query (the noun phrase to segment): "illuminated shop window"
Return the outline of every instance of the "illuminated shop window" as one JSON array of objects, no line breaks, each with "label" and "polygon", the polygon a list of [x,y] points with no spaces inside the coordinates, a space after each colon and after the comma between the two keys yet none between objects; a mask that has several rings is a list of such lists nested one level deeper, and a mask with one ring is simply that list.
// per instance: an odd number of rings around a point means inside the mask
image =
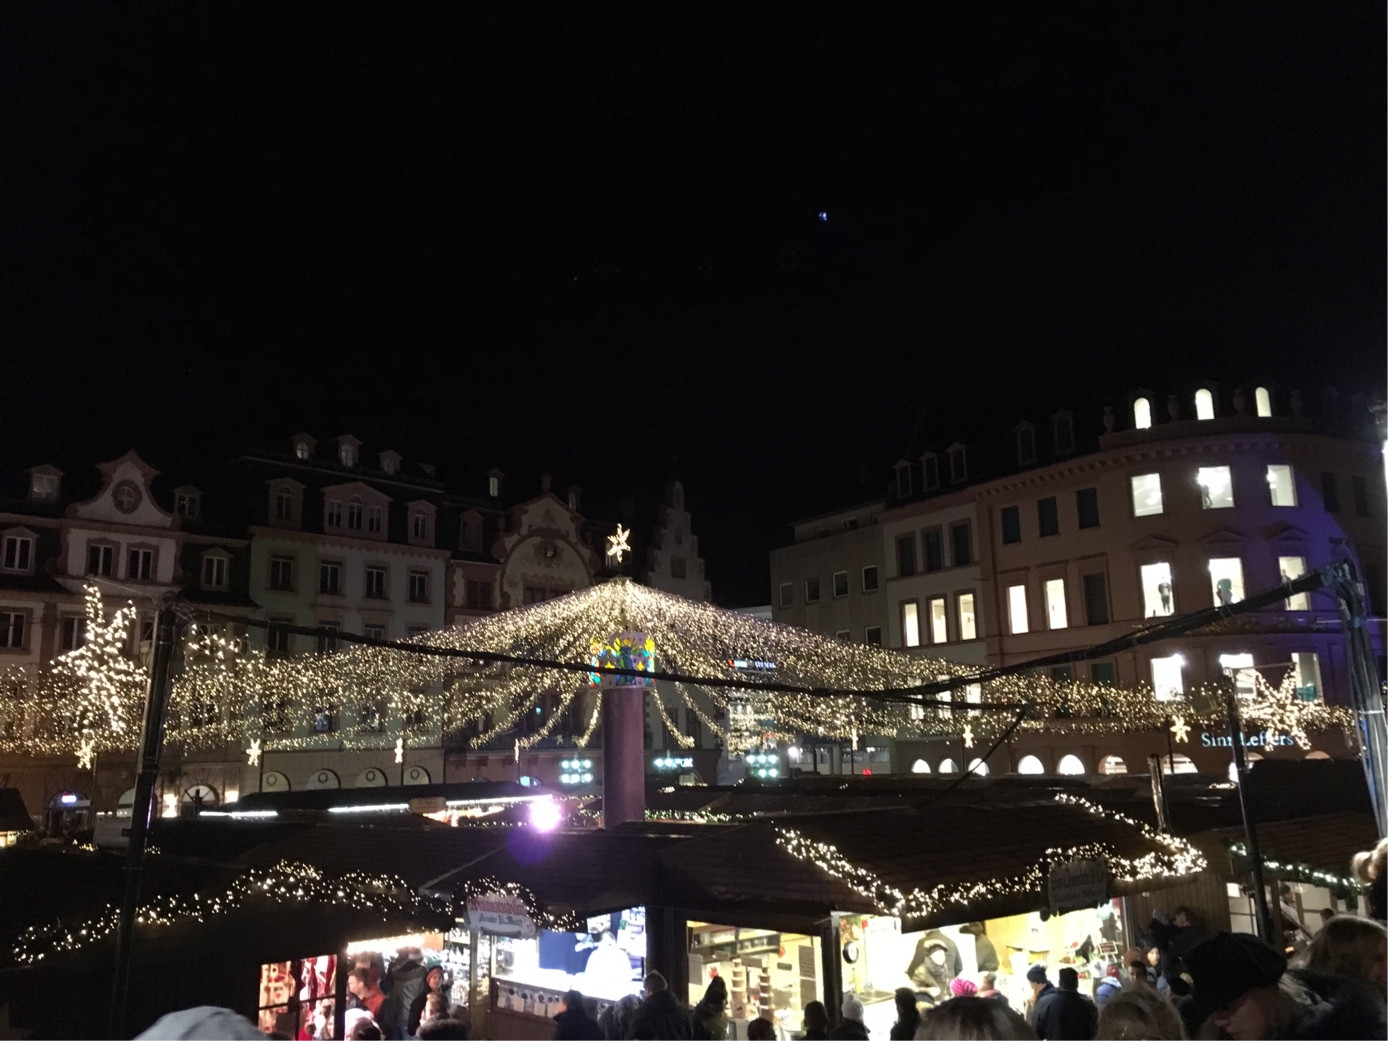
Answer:
[{"label": "illuminated shop window", "polygon": [[1044,592],[1047,608],[1048,627],[1053,630],[1062,629],[1068,626],[1065,596],[1065,584],[1062,578],[1047,580],[1044,585]]},{"label": "illuminated shop window", "polygon": [[1277,507],[1292,507],[1296,506],[1294,474],[1291,466],[1283,464],[1272,464],[1267,466],[1266,477],[1269,488],[1270,505]]},{"label": "illuminated shop window", "polygon": [[1163,514],[1163,499],[1160,474],[1156,473],[1147,473],[1131,477],[1131,487],[1134,517],[1157,515]]},{"label": "illuminated shop window", "polygon": [[920,631],[919,608],[918,602],[914,601],[902,602],[902,621],[903,647],[920,647]]},{"label": "illuminated shop window", "polygon": [[917,759],[912,766],[912,773],[917,774],[927,774],[931,772],[929,765],[922,759]]},{"label": "illuminated shop window", "polygon": [[[1278,560],[1281,581],[1287,582],[1305,575],[1306,569],[1305,558],[1298,556],[1279,556]],[[1310,609],[1309,592],[1302,592],[1289,597],[1285,602],[1287,610],[1303,611]]]},{"label": "illuminated shop window", "polygon": [[1103,775],[1126,775],[1128,771],[1124,758],[1110,755],[1100,759],[1098,768],[1098,772]]},{"label": "illuminated shop window", "polygon": [[959,766],[951,758],[947,758],[940,763],[938,772],[941,774],[953,774],[959,772]]},{"label": "illuminated shop window", "polygon": [[1322,700],[1323,692],[1318,654],[1311,652],[1297,652],[1292,654],[1293,668],[1297,694],[1304,701],[1315,701]]},{"label": "illuminated shop window", "polygon": [[1270,394],[1267,388],[1259,386],[1255,391],[1255,410],[1258,417],[1264,418],[1272,416],[1272,410]]},{"label": "illuminated shop window", "polygon": [[1202,509],[1214,509],[1233,508],[1234,500],[1230,468],[1226,466],[1218,467],[1202,467],[1197,470],[1197,483],[1201,496]]},{"label": "illuminated shop window", "polygon": [[1257,674],[1253,667],[1254,662],[1252,653],[1228,653],[1219,655],[1219,663],[1222,670],[1228,670],[1226,674],[1232,677],[1238,697],[1251,698],[1256,695],[1256,686]]},{"label": "illuminated shop window", "polygon": [[975,610],[975,599],[973,593],[963,593],[958,595],[957,600],[958,631],[960,640],[972,640],[977,638],[977,626]]},{"label": "illuminated shop window", "polygon": [[1008,588],[1008,601],[1010,625],[1012,634],[1026,634],[1029,630],[1025,585],[1013,585]]},{"label": "illuminated shop window", "polygon": [[941,644],[948,642],[947,625],[947,600],[943,597],[936,597],[929,601],[931,636],[932,643]]},{"label": "illuminated shop window", "polygon": [[1214,604],[1218,606],[1227,606],[1243,600],[1245,595],[1241,558],[1210,558],[1208,566],[1211,579]]},{"label": "illuminated shop window", "polygon": [[1171,568],[1169,563],[1164,561],[1143,565],[1140,569],[1140,579],[1144,601],[1144,613],[1146,617],[1167,616],[1174,613],[1174,600]]},{"label": "illuminated shop window", "polygon": [[1174,700],[1184,697],[1184,689],[1182,673],[1185,660],[1181,654],[1174,654],[1169,656],[1151,659],[1152,684],[1155,696],[1159,700]]}]

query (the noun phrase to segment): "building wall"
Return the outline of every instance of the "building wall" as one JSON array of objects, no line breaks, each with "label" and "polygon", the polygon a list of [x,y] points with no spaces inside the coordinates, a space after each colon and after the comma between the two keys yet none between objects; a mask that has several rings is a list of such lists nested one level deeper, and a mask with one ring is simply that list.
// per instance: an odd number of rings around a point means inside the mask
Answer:
[{"label": "building wall", "polygon": [[[888,628],[887,580],[880,518],[883,504],[875,503],[796,523],[794,543],[771,552],[771,580],[773,620],[824,634],[860,642],[886,644]],[[843,595],[835,595],[836,575],[846,584]],[[817,583],[818,596],[810,601],[811,583]]]},{"label": "building wall", "polygon": [[642,577],[645,585],[699,602],[711,602],[711,587],[705,575],[704,561],[699,550],[698,538],[693,533],[692,518],[685,506],[683,485],[679,482],[673,482],[666,487],[658,518],[647,553],[646,569]]}]

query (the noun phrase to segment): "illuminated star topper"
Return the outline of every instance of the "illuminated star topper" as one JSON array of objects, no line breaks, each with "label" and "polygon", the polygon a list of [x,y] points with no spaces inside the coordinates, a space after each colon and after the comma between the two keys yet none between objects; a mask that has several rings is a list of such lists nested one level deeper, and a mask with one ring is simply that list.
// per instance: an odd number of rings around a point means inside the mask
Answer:
[{"label": "illuminated star topper", "polygon": [[624,528],[619,522],[615,532],[607,537],[607,556],[619,564],[623,561],[625,554],[629,553],[631,549],[629,542],[630,530]]}]

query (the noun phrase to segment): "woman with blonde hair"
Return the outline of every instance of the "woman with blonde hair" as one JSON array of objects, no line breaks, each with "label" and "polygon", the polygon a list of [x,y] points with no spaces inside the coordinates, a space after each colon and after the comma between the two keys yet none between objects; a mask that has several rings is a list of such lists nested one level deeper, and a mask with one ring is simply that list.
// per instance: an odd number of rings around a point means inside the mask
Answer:
[{"label": "woman with blonde hair", "polygon": [[947,1000],[924,1014],[915,1035],[916,1040],[955,1039],[959,1041],[991,1041],[996,1038],[1005,1041],[1036,1041],[1037,1035],[1022,1017],[1003,1002],[975,996],[962,996]]},{"label": "woman with blonde hair", "polygon": [[1388,928],[1375,920],[1354,916],[1342,915],[1329,918],[1300,958],[1301,964],[1310,971],[1348,977],[1366,982],[1380,1000],[1388,1000],[1384,995],[1388,990]]},{"label": "woman with blonde hair", "polygon": [[1167,998],[1153,987],[1141,984],[1121,991],[1110,998],[1099,1011],[1096,1037],[1102,1041],[1126,1041],[1130,1039],[1146,1039],[1150,1041],[1185,1041],[1187,1035],[1180,1016]]}]

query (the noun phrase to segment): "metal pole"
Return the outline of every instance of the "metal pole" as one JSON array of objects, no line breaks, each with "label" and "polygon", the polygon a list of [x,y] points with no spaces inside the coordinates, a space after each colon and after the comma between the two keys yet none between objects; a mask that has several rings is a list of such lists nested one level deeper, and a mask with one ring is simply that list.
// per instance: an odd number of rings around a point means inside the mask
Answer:
[{"label": "metal pole", "polygon": [[176,636],[176,615],[172,604],[166,600],[160,604],[156,618],[155,637],[147,693],[129,841],[124,869],[124,890],[117,926],[117,943],[109,1021],[109,1037],[116,1038],[128,1036],[124,1023],[133,949],[135,918],[139,897],[142,870],[153,809],[153,796],[158,774],[169,678]]},{"label": "metal pole", "polygon": [[1255,824],[1249,810],[1247,791],[1248,773],[1242,738],[1241,725],[1237,703],[1237,691],[1231,687],[1227,692],[1227,706],[1233,755],[1237,775],[1239,804],[1245,832],[1246,847],[1250,858],[1259,933],[1266,941],[1275,942],[1275,935],[1266,892],[1261,853],[1258,843]]},{"label": "metal pole", "polygon": [[1362,589],[1347,561],[1335,565],[1335,590],[1346,635],[1350,697],[1360,741],[1360,754],[1380,839],[1388,836],[1388,794],[1384,791],[1388,778],[1388,723],[1385,719],[1385,705],[1366,623],[1366,612]]}]

